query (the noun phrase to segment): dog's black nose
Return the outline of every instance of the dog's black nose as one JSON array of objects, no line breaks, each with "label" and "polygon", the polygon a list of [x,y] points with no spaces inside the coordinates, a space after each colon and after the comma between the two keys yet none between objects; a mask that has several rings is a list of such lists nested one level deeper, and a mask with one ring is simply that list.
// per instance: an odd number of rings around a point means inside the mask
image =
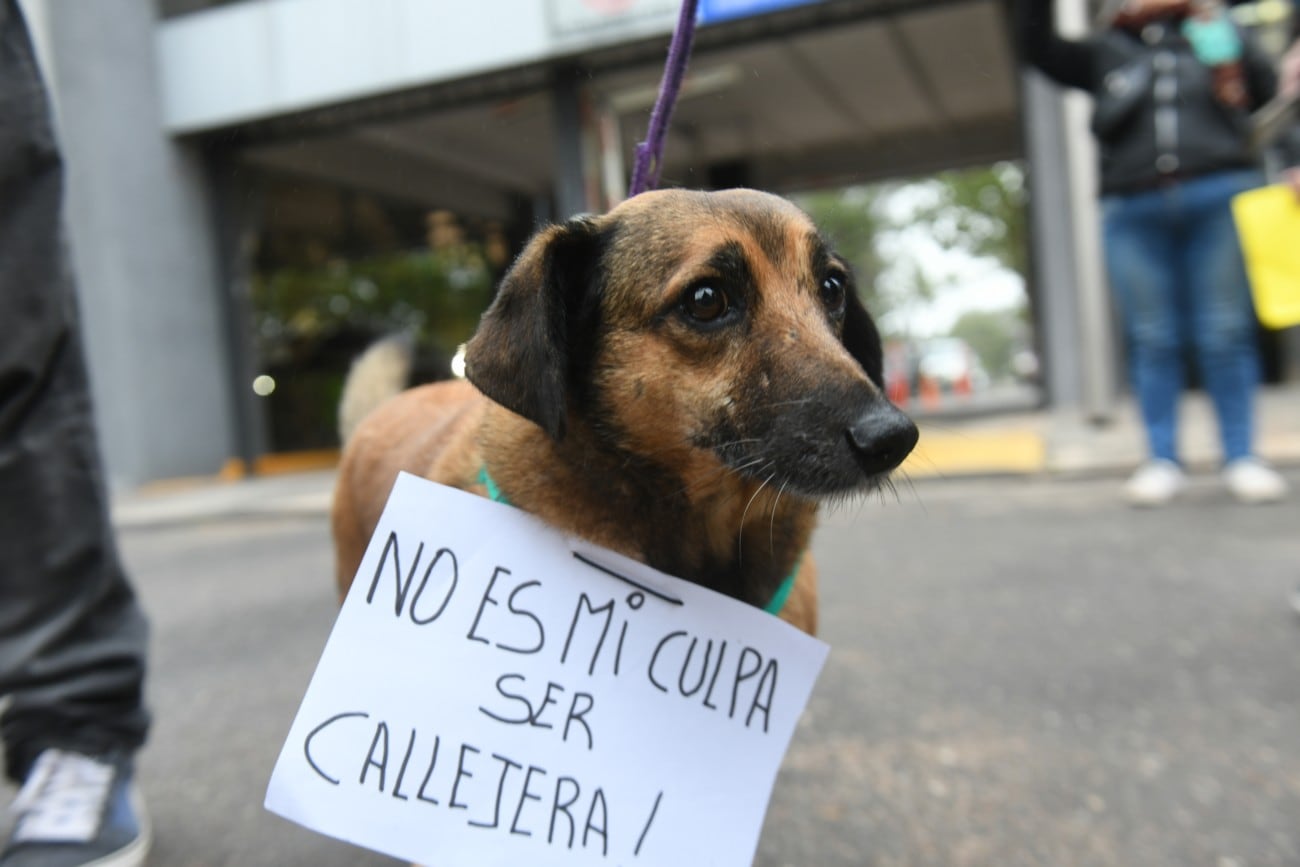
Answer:
[{"label": "dog's black nose", "polygon": [[859,463],[866,473],[873,474],[888,472],[901,464],[917,443],[919,433],[914,423],[902,412],[888,401],[879,400],[872,403],[847,430],[848,438],[855,451]]}]

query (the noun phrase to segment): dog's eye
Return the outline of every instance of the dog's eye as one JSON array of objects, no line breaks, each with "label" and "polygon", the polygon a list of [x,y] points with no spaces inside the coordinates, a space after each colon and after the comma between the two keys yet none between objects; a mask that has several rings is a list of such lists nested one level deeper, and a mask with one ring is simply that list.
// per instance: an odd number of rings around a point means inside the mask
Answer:
[{"label": "dog's eye", "polygon": [[846,281],[843,275],[832,273],[825,277],[820,286],[820,297],[825,307],[833,313],[841,311],[844,307],[846,300]]},{"label": "dog's eye", "polygon": [[683,308],[688,315],[701,322],[712,322],[723,316],[729,310],[729,303],[725,292],[709,284],[700,284],[687,290],[683,298]]}]

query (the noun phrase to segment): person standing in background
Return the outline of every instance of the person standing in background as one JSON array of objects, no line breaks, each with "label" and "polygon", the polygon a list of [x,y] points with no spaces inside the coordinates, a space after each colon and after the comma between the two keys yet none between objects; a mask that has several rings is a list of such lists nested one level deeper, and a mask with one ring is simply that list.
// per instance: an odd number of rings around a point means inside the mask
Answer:
[{"label": "person standing in background", "polygon": [[1239,501],[1257,503],[1281,500],[1287,493],[1286,481],[1254,454],[1254,398],[1259,378],[1256,320],[1230,205],[1233,196],[1264,183],[1249,141],[1249,114],[1273,95],[1277,78],[1270,63],[1251,45],[1214,0],[1127,0],[1101,31],[1083,40],[1063,39],[1053,30],[1051,0],[1017,0],[1013,19],[1022,56],[1059,84],[1084,90],[1096,99],[1091,128],[1099,144],[1105,263],[1127,338],[1130,375],[1145,425],[1149,457],[1128,480],[1124,493],[1135,506],[1157,506],[1171,501],[1187,482],[1177,454],[1177,413],[1185,381],[1185,355],[1192,350],[1216,413],[1224,458],[1223,481]]},{"label": "person standing in background", "polygon": [[0,0],[0,708],[0,733],[8,776],[20,784],[13,834],[0,852],[0,867],[136,867],[144,862],[150,843],[149,827],[133,783],[135,754],[146,738],[150,720],[143,699],[148,625],[122,568],[110,522],[79,329],[75,290],[62,238],[63,166],[53,130],[47,96],[17,0]]}]

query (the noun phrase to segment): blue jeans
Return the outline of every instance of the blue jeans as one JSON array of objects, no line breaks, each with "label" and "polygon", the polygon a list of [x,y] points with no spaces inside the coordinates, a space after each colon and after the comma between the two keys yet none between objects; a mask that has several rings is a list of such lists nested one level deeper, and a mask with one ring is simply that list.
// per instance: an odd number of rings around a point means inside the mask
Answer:
[{"label": "blue jeans", "polygon": [[1251,169],[1220,172],[1142,193],[1106,196],[1103,200],[1103,236],[1108,276],[1120,310],[1127,339],[1131,381],[1143,415],[1151,457],[1177,461],[1177,409],[1184,382],[1185,361],[1190,348],[1216,413],[1225,460],[1251,455],[1253,435],[1253,400],[1259,377],[1256,320],[1230,204],[1232,195],[1262,185],[1263,177]]}]

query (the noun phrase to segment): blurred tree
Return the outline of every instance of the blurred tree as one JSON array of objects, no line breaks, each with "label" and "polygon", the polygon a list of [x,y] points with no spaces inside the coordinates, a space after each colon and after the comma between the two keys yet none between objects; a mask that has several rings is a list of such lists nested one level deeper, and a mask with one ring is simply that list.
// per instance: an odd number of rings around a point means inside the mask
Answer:
[{"label": "blurred tree", "polygon": [[884,268],[876,242],[877,233],[884,227],[884,216],[880,211],[879,203],[884,191],[883,187],[861,185],[841,189],[820,191],[793,196],[793,200],[810,215],[836,251],[849,262],[853,269],[860,295],[870,310],[879,317],[888,307],[880,296],[877,281]]},{"label": "blurred tree", "polygon": [[976,257],[992,259],[1009,270],[1021,275],[1027,274],[1027,196],[1023,168],[1018,163],[1000,162],[990,166],[942,172],[932,178],[916,182],[929,191],[930,195],[916,198],[916,206],[911,209],[910,220],[912,225],[924,225],[931,236],[943,247],[962,250]]},{"label": "blurred tree", "polygon": [[996,380],[1010,374],[1012,357],[1017,347],[1018,335],[1022,328],[1019,308],[994,311],[969,311],[960,317],[951,330],[951,335],[965,340],[979,358],[989,376]]},{"label": "blurred tree", "polygon": [[449,351],[468,339],[491,298],[492,274],[479,244],[465,243],[444,249],[404,252],[354,260],[338,259],[321,266],[284,267],[254,275],[252,290],[262,360],[269,362],[283,361],[305,342],[317,341],[340,331],[352,331],[372,339],[386,333],[403,332]]}]

